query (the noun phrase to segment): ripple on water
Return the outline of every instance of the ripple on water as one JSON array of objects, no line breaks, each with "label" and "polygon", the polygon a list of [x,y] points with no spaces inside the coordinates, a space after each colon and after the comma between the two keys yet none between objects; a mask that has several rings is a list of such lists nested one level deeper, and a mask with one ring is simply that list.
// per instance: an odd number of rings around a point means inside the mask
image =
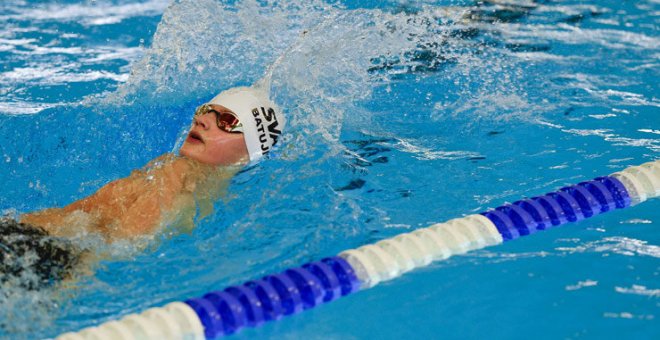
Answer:
[{"label": "ripple on water", "polygon": [[619,236],[615,237],[606,237],[602,239],[583,243],[574,247],[557,247],[556,250],[564,252],[568,254],[579,253],[584,253],[593,252],[610,254],[608,253],[630,256],[649,256],[659,258],[660,256],[660,247],[649,243],[648,241]]}]

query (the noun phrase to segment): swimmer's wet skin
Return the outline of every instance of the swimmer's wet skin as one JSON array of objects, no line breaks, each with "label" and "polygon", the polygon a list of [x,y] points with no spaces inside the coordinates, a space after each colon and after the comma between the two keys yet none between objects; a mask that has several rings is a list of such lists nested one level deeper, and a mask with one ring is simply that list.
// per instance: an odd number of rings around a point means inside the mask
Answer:
[{"label": "swimmer's wet skin", "polygon": [[39,283],[27,283],[28,288],[33,289],[67,278],[74,266],[81,262],[81,251],[64,238],[88,233],[101,235],[109,242],[120,239],[128,239],[156,232],[165,226],[192,228],[196,219],[205,217],[212,212],[213,202],[217,200],[233,175],[242,165],[259,160],[268,153],[278,141],[285,123],[283,115],[269,99],[266,92],[256,88],[241,87],[224,91],[197,110],[187,138],[179,152],[182,157],[166,154],[150,162],[144,169],[133,171],[130,176],[110,182],[91,195],[61,208],[52,208],[21,215],[18,221],[3,219],[0,229],[0,283],[8,282],[25,274],[24,270],[29,269],[37,274]]}]

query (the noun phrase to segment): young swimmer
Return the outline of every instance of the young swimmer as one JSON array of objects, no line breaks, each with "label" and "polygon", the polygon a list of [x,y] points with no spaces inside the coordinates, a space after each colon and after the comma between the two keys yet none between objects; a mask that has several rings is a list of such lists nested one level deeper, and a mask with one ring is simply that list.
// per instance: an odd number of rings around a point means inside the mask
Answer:
[{"label": "young swimmer", "polygon": [[61,208],[52,208],[21,215],[18,222],[6,219],[0,221],[0,283],[6,281],[6,275],[17,275],[20,270],[18,262],[31,249],[38,254],[31,266],[43,282],[61,281],[80,259],[81,251],[64,239],[81,233],[99,233],[108,242],[154,233],[164,225],[192,227],[197,213],[202,217],[211,213],[213,204],[228,181],[244,164],[261,159],[278,141],[285,123],[284,117],[264,91],[253,87],[239,87],[224,91],[196,110],[189,133],[177,156],[172,154],[165,154],[153,160],[142,169],[133,171],[130,176],[110,182],[91,195]]}]

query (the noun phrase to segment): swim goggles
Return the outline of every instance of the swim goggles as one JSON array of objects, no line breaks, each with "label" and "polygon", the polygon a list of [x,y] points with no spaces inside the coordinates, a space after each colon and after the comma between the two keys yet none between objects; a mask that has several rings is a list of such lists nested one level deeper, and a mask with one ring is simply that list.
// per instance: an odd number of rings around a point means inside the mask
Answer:
[{"label": "swim goggles", "polygon": [[197,108],[195,112],[194,117],[200,116],[212,112],[216,115],[216,123],[219,129],[226,132],[231,133],[243,133],[243,125],[235,114],[217,105],[207,103],[202,105]]}]

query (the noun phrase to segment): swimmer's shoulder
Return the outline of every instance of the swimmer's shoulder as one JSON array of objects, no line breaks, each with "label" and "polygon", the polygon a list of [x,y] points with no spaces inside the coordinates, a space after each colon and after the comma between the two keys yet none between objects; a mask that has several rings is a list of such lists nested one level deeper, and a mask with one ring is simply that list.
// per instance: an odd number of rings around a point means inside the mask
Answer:
[{"label": "swimmer's shoulder", "polygon": [[211,180],[213,181],[230,179],[241,168],[238,166],[218,166],[206,164],[193,159],[171,153],[167,153],[162,155],[148,163],[143,169],[134,171],[134,175],[141,175],[145,178],[152,178],[165,180],[175,187],[180,183],[186,191],[193,191],[198,184]]},{"label": "swimmer's shoulder", "polygon": [[141,169],[139,171],[147,172],[167,166],[176,161],[176,159],[181,158],[176,155],[172,153],[166,153],[152,160],[148,163]]},{"label": "swimmer's shoulder", "polygon": [[143,178],[149,181],[165,177],[180,177],[189,172],[191,168],[189,160],[171,153],[166,153],[154,159],[145,165],[143,168],[132,171],[130,177],[139,178]]}]

